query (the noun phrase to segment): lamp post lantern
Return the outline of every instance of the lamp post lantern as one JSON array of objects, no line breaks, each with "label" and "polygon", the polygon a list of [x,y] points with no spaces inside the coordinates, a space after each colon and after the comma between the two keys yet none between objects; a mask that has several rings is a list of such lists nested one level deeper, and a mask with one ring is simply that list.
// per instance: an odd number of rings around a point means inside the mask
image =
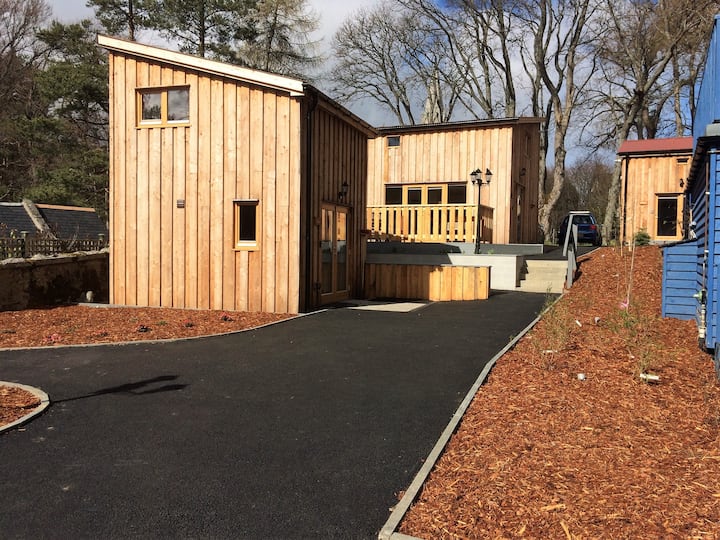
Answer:
[{"label": "lamp post lantern", "polygon": [[475,248],[474,253],[479,255],[480,249],[482,228],[480,212],[481,208],[481,189],[482,185],[489,185],[492,177],[492,173],[489,168],[486,168],[485,175],[485,181],[483,181],[483,173],[479,167],[470,173],[471,180],[474,185],[477,184],[478,188],[476,220],[476,231]]}]

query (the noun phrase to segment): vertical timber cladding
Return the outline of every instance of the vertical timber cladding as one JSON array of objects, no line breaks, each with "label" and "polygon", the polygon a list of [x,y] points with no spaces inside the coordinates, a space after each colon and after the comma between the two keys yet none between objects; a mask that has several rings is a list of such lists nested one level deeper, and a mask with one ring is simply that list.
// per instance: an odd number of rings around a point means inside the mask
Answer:
[{"label": "vertical timber cladding", "polygon": [[[284,92],[136,56],[110,52],[111,152],[111,303],[129,305],[290,312],[298,312],[299,284],[300,99]],[[137,127],[136,88],[189,86],[189,120],[188,124]],[[260,212],[257,251],[234,250],[234,199],[258,199]]]},{"label": "vertical timber cladding", "polygon": [[[348,292],[350,296],[359,297],[363,294],[363,273],[364,255],[362,231],[365,227],[368,161],[368,138],[377,135],[371,127],[336,104],[314,88],[307,86],[303,113],[307,122],[303,131],[303,178],[311,185],[303,184],[303,196],[310,194],[309,205],[304,197],[302,207],[310,209],[309,219],[302,224],[303,238],[308,238],[310,248],[303,258],[300,296],[305,299],[300,309],[307,310],[321,305],[320,290],[321,273],[320,256],[321,211],[324,203],[347,208],[348,214],[347,234],[348,250]],[[339,195],[345,182],[349,193],[342,199]],[[308,255],[310,259],[309,265],[304,262]],[[305,228],[309,225],[311,229],[308,234]]]},{"label": "vertical timber cladding", "polygon": [[[535,118],[512,118],[483,121],[381,129],[381,137],[369,141],[368,206],[384,206],[385,184],[467,182],[467,204],[477,203],[477,189],[470,181],[470,174],[474,169],[489,170],[493,173],[491,185],[481,188],[482,204],[494,208],[493,243],[509,243],[518,241],[517,228],[518,224],[517,199],[521,170],[525,167],[519,239],[523,242],[537,242],[537,210],[539,143],[539,120]],[[388,136],[400,136],[400,146],[388,147]]]}]

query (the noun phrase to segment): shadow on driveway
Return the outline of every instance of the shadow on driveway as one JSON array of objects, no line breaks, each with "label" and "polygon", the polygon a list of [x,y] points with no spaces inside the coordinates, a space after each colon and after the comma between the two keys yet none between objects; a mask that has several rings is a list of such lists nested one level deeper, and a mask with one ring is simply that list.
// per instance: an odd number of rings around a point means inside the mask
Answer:
[{"label": "shadow on driveway", "polygon": [[0,365],[0,379],[28,383],[46,390],[54,403],[45,414],[19,430],[0,436],[0,453],[5,501],[0,507],[0,529],[5,537],[282,538],[374,538],[395,505],[487,361],[535,318],[545,302],[545,295],[507,292],[481,302],[436,303],[408,314],[344,309],[329,310],[245,333],[182,342],[4,352]]}]

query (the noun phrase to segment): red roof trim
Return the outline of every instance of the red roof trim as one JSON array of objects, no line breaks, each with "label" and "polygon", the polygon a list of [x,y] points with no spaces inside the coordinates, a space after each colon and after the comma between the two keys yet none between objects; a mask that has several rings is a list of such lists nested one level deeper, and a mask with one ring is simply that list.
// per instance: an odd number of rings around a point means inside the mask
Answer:
[{"label": "red roof trim", "polygon": [[677,137],[675,138],[652,139],[640,140],[627,140],[623,142],[618,150],[617,154],[628,154],[659,153],[667,152],[676,153],[691,153],[693,148],[693,137]]}]

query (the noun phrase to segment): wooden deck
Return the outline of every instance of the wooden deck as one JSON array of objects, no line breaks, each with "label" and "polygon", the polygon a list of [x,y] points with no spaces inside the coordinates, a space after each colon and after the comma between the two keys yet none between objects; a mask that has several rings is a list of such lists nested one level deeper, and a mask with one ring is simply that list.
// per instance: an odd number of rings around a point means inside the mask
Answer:
[{"label": "wooden deck", "polygon": [[[389,239],[410,242],[475,242],[477,205],[467,205],[437,204],[439,205],[399,205],[369,206],[367,210],[367,225],[370,230],[369,238],[379,240]],[[492,242],[493,234],[493,209],[486,206],[480,206],[481,242]]]}]

